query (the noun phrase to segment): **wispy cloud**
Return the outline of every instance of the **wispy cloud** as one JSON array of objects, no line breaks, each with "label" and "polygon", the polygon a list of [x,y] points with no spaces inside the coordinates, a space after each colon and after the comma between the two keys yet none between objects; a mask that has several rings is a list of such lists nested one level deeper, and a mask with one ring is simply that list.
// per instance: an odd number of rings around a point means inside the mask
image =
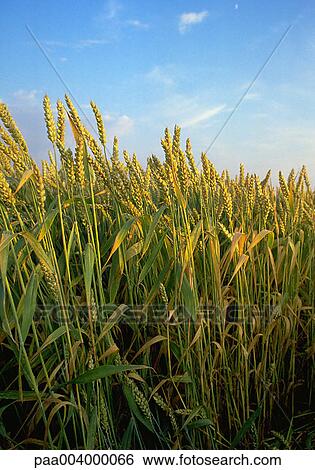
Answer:
[{"label": "wispy cloud", "polygon": [[110,19],[112,19],[116,17],[119,12],[122,8],[122,5],[116,0],[108,0],[105,5],[103,13],[103,18]]},{"label": "wispy cloud", "polygon": [[59,47],[64,48],[69,47],[71,43],[63,41],[55,40],[45,40],[41,42],[44,44],[42,45],[49,47],[55,48]]},{"label": "wispy cloud", "polygon": [[49,48],[63,48],[80,49],[89,48],[95,46],[99,46],[110,43],[107,39],[97,38],[88,38],[86,39],[80,39],[76,41],[70,42],[54,40],[49,40],[43,41],[43,44]]},{"label": "wispy cloud", "polygon": [[250,94],[250,92],[245,96],[244,100],[249,101],[254,101],[259,99],[260,98],[260,94],[256,92],[251,92]]},{"label": "wispy cloud", "polygon": [[168,71],[163,67],[156,65],[146,74],[146,78],[155,82],[158,83],[169,86],[173,84],[174,82],[173,78],[170,76]]},{"label": "wispy cloud", "polygon": [[35,89],[31,90],[20,89],[12,93],[12,95],[11,102],[12,102],[11,106],[15,107],[19,107],[23,108],[25,106],[33,107],[39,104],[39,100],[38,97],[39,91]]},{"label": "wispy cloud", "polygon": [[[135,125],[135,120],[126,114],[120,114],[116,112],[105,112],[102,116],[106,129],[107,134],[111,139],[115,136],[119,137],[124,137],[132,133]],[[90,132],[95,133],[96,131],[95,126],[91,124],[93,121],[93,116],[91,112],[91,106],[87,103],[80,104],[80,108],[85,110],[88,117],[88,119],[85,123]]]},{"label": "wispy cloud", "polygon": [[181,33],[185,33],[193,25],[203,22],[208,15],[208,11],[204,10],[206,11],[184,13],[180,15],[179,22],[179,30]]},{"label": "wispy cloud", "polygon": [[31,89],[18,89],[6,97],[5,96],[5,101],[8,105],[16,121],[28,144],[32,157],[39,162],[47,156],[47,152],[50,147],[46,134],[45,125],[43,117],[43,112],[41,102],[44,94],[43,90]]},{"label": "wispy cloud", "polygon": [[147,23],[145,23],[137,19],[126,20],[126,24],[138,29],[147,29],[149,28],[149,24]]},{"label": "wispy cloud", "polygon": [[113,123],[110,127],[110,132],[111,130],[112,135],[116,135],[119,137],[127,135],[131,132],[134,126],[134,120],[127,115],[122,115],[115,119]]},{"label": "wispy cloud", "polygon": [[225,109],[225,105],[221,105],[216,107],[205,110],[199,113],[193,117],[181,123],[180,125],[183,129],[186,128],[195,126],[200,123],[206,121],[220,113]]},{"label": "wispy cloud", "polygon": [[75,45],[74,47],[80,48],[84,48],[94,46],[103,45],[108,43],[108,40],[104,39],[82,39],[84,40],[79,40]]},{"label": "wispy cloud", "polygon": [[[261,92],[259,91],[250,91],[250,89],[244,98],[244,100],[248,101],[252,101],[257,100],[261,98]],[[255,88],[252,88],[253,83],[249,81],[247,82],[242,83],[238,89],[238,93],[243,94],[246,90],[250,88],[252,90],[259,88],[259,84],[258,87],[256,83]],[[262,84],[260,82],[260,89]]]}]

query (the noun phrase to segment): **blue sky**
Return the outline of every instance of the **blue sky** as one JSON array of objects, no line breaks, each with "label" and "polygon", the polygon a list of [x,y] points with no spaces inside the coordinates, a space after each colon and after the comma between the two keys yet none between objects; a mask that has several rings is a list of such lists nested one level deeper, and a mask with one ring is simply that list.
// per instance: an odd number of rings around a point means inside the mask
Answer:
[{"label": "blue sky", "polygon": [[29,26],[87,116],[92,117],[87,105],[92,98],[103,112],[110,142],[116,133],[120,138],[121,147],[136,153],[143,162],[151,152],[161,156],[160,139],[166,126],[182,125],[183,139],[190,135],[196,157],[208,146],[242,94],[288,26],[294,26],[210,152],[209,157],[219,169],[228,168],[235,173],[241,160],[249,170],[262,174],[270,168],[288,173],[292,167],[298,168],[305,163],[315,178],[315,4],[308,0],[278,0],[274,2],[257,0],[161,0],[157,1],[131,0],[64,0],[58,1],[12,0],[2,3],[0,22],[0,99],[9,105],[29,143],[36,160],[45,159],[50,147],[43,124],[41,101],[46,92],[53,101],[64,96],[66,89],[27,31],[25,25]]}]

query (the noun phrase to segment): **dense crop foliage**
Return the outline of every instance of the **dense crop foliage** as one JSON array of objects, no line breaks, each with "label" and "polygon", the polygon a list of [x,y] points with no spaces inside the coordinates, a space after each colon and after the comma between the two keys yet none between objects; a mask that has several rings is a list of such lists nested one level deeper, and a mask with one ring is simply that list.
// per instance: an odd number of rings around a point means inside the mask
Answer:
[{"label": "dense crop foliage", "polygon": [[[52,145],[49,161],[43,161],[41,170],[29,154],[26,142],[5,105],[0,103],[0,341],[0,446],[4,448],[101,448],[310,448],[315,434],[312,402],[314,398],[315,196],[305,167],[297,174],[292,170],[287,179],[280,171],[276,186],[272,185],[269,171],[264,179],[247,173],[241,164],[239,175],[232,178],[226,170],[220,175],[206,155],[202,153],[200,168],[196,165],[189,139],[182,151],[179,128],[175,127],[173,136],[167,129],[161,143],[165,154],[164,162],[152,154],[145,167],[125,151],[120,155],[116,137],[110,153],[106,147],[106,137],[101,115],[95,104],[91,103],[99,134],[97,139],[86,128],[69,98],[57,104],[56,120],[49,99],[44,97],[44,110],[48,136]],[[75,142],[75,151],[65,146],[66,121],[70,123]]]}]

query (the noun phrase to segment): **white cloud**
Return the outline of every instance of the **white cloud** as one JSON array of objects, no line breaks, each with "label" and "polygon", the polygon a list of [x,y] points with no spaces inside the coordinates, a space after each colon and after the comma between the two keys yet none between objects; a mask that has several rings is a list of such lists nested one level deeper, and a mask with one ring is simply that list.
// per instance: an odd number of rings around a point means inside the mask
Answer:
[{"label": "white cloud", "polygon": [[129,25],[139,29],[148,29],[149,27],[149,25],[148,24],[136,19],[132,19],[134,20],[128,20],[126,23]]},{"label": "white cloud", "polygon": [[265,112],[255,112],[257,113],[253,113],[252,116],[255,119],[265,119],[269,117],[269,114]]},{"label": "white cloud", "polygon": [[197,24],[203,22],[206,17],[208,16],[208,11],[204,11],[200,12],[194,12],[184,13],[180,15],[179,24],[179,30],[181,33],[185,33],[192,25]]},{"label": "white cloud", "polygon": [[38,97],[38,95],[39,91],[34,89],[35,90],[28,90],[20,89],[12,93],[12,106],[17,107],[17,106],[21,107],[26,106],[34,106],[39,104]]},{"label": "white cloud", "polygon": [[84,48],[94,46],[107,44],[109,42],[105,39],[85,39],[83,40],[79,40],[76,44],[75,42],[74,47],[80,48]]},{"label": "white cloud", "polygon": [[43,115],[42,104],[42,98],[45,93],[41,90],[34,90],[19,89],[7,96],[5,100],[17,124],[25,138],[32,156],[38,162],[47,157],[47,152],[50,147],[47,137]]},{"label": "white cloud", "polygon": [[171,85],[174,83],[173,79],[169,76],[168,72],[163,68],[159,66],[155,66],[146,74],[146,78],[153,81],[158,83],[162,83],[164,85]]},{"label": "white cloud", "polygon": [[134,120],[128,116],[126,115],[122,115],[115,119],[110,118],[109,123],[113,122],[112,123],[109,130],[112,135],[116,135],[119,137],[129,134],[132,130],[134,126]]},{"label": "white cloud", "polygon": [[[112,137],[116,135],[117,137],[121,137],[126,136],[130,134],[134,127],[135,121],[129,116],[125,114],[112,113],[106,112],[102,116],[108,136]],[[96,132],[96,127],[94,123],[94,116],[92,116],[90,104],[83,104],[79,107],[82,109],[86,109],[86,115],[88,118],[86,124],[91,132]]]},{"label": "white cloud", "polygon": [[247,94],[244,99],[244,100],[248,101],[252,101],[257,100],[260,98],[260,94],[256,92],[251,92],[253,93],[247,93]]},{"label": "white cloud", "polygon": [[85,110],[91,111],[91,107],[90,103],[82,103],[79,105],[80,109]]},{"label": "white cloud", "polygon": [[211,125],[214,121],[212,118],[222,112],[227,112],[227,108],[225,104],[214,106],[208,106],[204,104],[213,102],[213,97],[207,94],[196,95],[192,94],[187,94],[173,92],[173,88],[169,88],[170,93],[165,96],[154,103],[150,103],[146,112],[142,117],[137,120],[138,125],[149,125],[153,127],[158,131],[166,127],[171,127],[178,123],[183,129],[192,128],[196,132],[208,125],[207,120],[211,121]]},{"label": "white cloud", "polygon": [[112,19],[116,17],[118,13],[122,8],[121,4],[115,0],[108,0],[105,5],[104,9],[104,13],[102,14],[103,18],[108,19]]},{"label": "white cloud", "polygon": [[107,39],[97,38],[89,38],[85,39],[80,39],[76,41],[72,42],[67,42],[55,40],[47,40],[42,43],[48,47],[55,48],[63,48],[82,49],[106,44],[109,42]]},{"label": "white cloud", "polygon": [[180,124],[180,127],[185,128],[192,127],[215,116],[221,112],[222,112],[225,107],[225,105],[221,105],[216,107],[203,111],[199,113],[193,117],[185,121]]},{"label": "white cloud", "polygon": [[70,45],[70,43],[64,41],[54,40],[46,40],[42,42],[44,43],[43,44],[48,47],[53,47],[53,48],[57,47],[61,47],[61,48],[65,47],[69,47]]}]

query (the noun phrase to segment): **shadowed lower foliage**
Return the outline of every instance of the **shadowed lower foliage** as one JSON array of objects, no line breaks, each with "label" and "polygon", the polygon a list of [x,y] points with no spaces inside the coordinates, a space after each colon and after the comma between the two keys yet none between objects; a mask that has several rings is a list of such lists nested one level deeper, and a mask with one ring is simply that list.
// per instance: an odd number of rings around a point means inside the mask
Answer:
[{"label": "shadowed lower foliage", "polygon": [[[196,165],[189,139],[183,151],[180,142],[180,129],[176,127],[172,136],[167,129],[161,143],[165,156],[163,161],[152,155],[144,167],[125,151],[120,157],[117,138],[110,153],[106,147],[106,135],[99,109],[91,102],[99,135],[95,138],[86,128],[69,98],[57,104],[56,121],[49,99],[44,97],[44,109],[48,135],[52,145],[49,161],[43,161],[41,170],[29,154],[26,142],[5,105],[0,103],[0,348],[0,444],[1,448],[100,449],[161,448],[165,449],[310,448],[314,445],[314,373],[315,197],[305,167],[297,174],[292,170],[287,179],[280,171],[276,187],[271,182],[269,172],[262,181],[257,175],[246,174],[241,164],[239,175],[232,178],[226,170],[220,175],[205,154],[201,154],[201,169]],[[65,147],[65,119],[70,122],[76,145],[74,150]]]}]

